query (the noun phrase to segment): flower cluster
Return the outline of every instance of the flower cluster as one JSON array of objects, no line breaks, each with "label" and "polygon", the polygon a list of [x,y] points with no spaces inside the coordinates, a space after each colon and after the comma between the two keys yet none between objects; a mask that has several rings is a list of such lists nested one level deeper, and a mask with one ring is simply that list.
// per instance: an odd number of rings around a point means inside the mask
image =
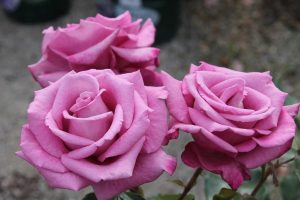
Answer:
[{"label": "flower cluster", "polygon": [[35,97],[28,109],[28,122],[22,127],[20,151],[16,154],[34,166],[52,187],[77,190],[91,185],[98,199],[109,199],[126,190],[156,180],[164,171],[172,175],[177,165],[175,158],[165,153],[161,146],[178,137],[180,130],[192,135],[193,141],[188,144],[182,154],[182,159],[185,164],[194,168],[201,168],[219,174],[233,189],[237,189],[244,180],[250,179],[250,170],[276,159],[289,150],[293,141],[296,127],[294,119],[298,112],[300,104],[284,106],[287,95],[275,86],[269,73],[252,72],[248,73],[235,71],[201,62],[200,66],[192,65],[188,74],[181,80],[177,80],[167,73],[155,71],[159,64],[159,49],[150,46],[154,43],[155,29],[150,19],[141,26],[141,20],[131,22],[131,15],[127,12],[116,18],[107,18],[100,15],[81,20],[79,24],[70,24],[65,28],[55,30],[51,27],[45,30],[42,48],[42,56],[38,63],[28,66],[35,80],[44,88],[35,92]]}]

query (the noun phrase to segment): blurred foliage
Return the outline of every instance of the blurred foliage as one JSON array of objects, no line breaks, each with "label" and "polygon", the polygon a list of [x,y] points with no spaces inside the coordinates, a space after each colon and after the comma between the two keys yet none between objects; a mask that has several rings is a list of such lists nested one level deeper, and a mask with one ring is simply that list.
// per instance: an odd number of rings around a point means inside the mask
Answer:
[{"label": "blurred foliage", "polygon": [[183,188],[187,186],[185,184],[182,180],[176,179],[172,179],[174,180],[167,180],[167,181],[176,185]]},{"label": "blurred foliage", "polygon": [[94,193],[90,193],[86,195],[82,200],[97,200],[97,198]]},{"label": "blurred foliage", "polygon": [[256,198],[246,194],[244,195],[241,194],[233,190],[226,188],[222,188],[218,194],[214,195],[213,200],[256,200]]},{"label": "blurred foliage", "polygon": [[[159,195],[154,197],[148,198],[146,199],[149,200],[178,200],[180,196],[180,194],[167,194],[165,195]],[[188,195],[183,199],[186,200],[193,200],[195,199],[193,195]]]}]

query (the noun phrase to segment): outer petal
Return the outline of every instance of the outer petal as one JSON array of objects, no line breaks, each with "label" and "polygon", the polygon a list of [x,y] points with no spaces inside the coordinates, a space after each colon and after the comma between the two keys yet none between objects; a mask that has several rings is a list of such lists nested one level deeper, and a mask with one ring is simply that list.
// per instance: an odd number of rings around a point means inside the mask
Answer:
[{"label": "outer petal", "polygon": [[150,86],[163,86],[163,85],[160,72],[157,72],[153,70],[155,69],[150,69],[144,68],[142,69],[141,70],[141,74],[142,74],[145,85]]},{"label": "outer petal", "polygon": [[151,19],[147,19],[147,20],[142,27],[139,33],[138,34],[138,39],[137,46],[140,47],[144,47],[152,45],[154,41],[155,37],[155,33],[156,31],[153,23]]},{"label": "outer petal", "polygon": [[237,152],[236,148],[229,143],[224,140],[216,135],[202,128],[201,128],[199,132],[197,133],[193,133],[193,137],[198,145],[201,146],[203,146],[209,150],[217,151],[218,152],[222,152],[222,153],[232,157],[236,156]]},{"label": "outer petal", "polygon": [[199,167],[215,173],[220,174],[225,181],[234,189],[237,189],[242,183],[246,179],[250,179],[250,175],[248,170],[237,162],[232,158],[226,156],[226,155],[214,152],[211,152],[198,146],[195,142],[191,142],[186,146],[185,150],[182,155],[183,162],[189,166],[194,168]]},{"label": "outer petal", "polygon": [[83,160],[76,160],[71,158],[67,156],[63,156],[62,159],[63,164],[69,169],[75,173],[95,183],[102,181],[113,180],[117,180],[130,177],[132,175],[137,158],[142,148],[145,139],[144,137],[138,141],[126,154],[122,155],[112,162],[95,164],[87,160],[81,159]]},{"label": "outer petal", "polygon": [[26,160],[27,160],[33,165],[37,168],[42,168],[50,170],[54,172],[60,172],[60,173],[68,171],[63,165],[59,159],[44,151],[38,143],[34,136],[27,125],[24,125],[22,129],[21,142],[20,147],[21,145],[22,153],[26,156]]},{"label": "outer petal", "polygon": [[[86,187],[91,184],[89,181],[71,172],[65,171],[67,172],[59,173],[61,172],[56,172],[42,168],[36,167],[39,172],[46,180],[50,187],[57,188],[68,189],[77,191],[81,189]],[[30,163],[34,166],[30,159],[26,157],[26,155],[22,152],[20,151],[16,153],[17,155],[18,156]]]},{"label": "outer petal", "polygon": [[65,55],[64,55],[57,51],[49,47],[45,50],[44,54],[40,60],[36,63],[28,66],[28,68],[35,80],[39,82],[41,86],[45,87],[49,85],[49,81],[55,82],[59,77],[60,75],[65,74],[71,70],[66,59],[65,60]]},{"label": "outer petal", "polygon": [[103,16],[99,14],[92,20],[100,24],[104,25],[108,27],[117,28],[125,25],[131,23],[131,16],[129,12],[127,11],[120,15],[115,18],[110,18]]},{"label": "outer petal", "polygon": [[90,47],[85,50],[72,55],[68,57],[68,59],[71,65],[74,69],[79,71],[91,68],[92,67],[99,68],[103,68],[108,66],[110,62],[109,58],[110,56],[110,50],[109,48],[112,44],[116,38],[118,33],[118,29],[102,41]]},{"label": "outer petal", "polygon": [[150,154],[142,154],[139,156],[135,166],[134,171],[132,176],[128,178],[112,181],[105,181],[97,183],[92,185],[97,198],[103,200],[107,200],[120,193],[130,188],[133,188],[142,184],[153,181],[156,179],[165,171],[172,175],[176,167],[176,159],[166,154],[161,150],[159,150]]},{"label": "outer petal", "polygon": [[61,173],[57,173],[47,170],[43,169],[39,169],[39,171],[43,176],[51,187],[56,188],[69,189],[77,191],[90,185],[92,183],[86,179],[71,172]]},{"label": "outer petal", "polygon": [[140,72],[141,71],[134,71],[136,72],[122,74],[118,75],[118,76],[123,78],[130,82],[130,83],[134,83],[133,84],[135,91],[137,91],[147,105],[147,96],[146,89],[144,83],[143,78]]},{"label": "outer petal", "polygon": [[168,129],[167,114],[167,109],[164,101],[167,97],[167,91],[162,88],[156,87],[146,87],[148,98],[148,105],[153,111],[149,113],[150,125],[146,133],[146,141],[144,147],[145,151],[148,153],[154,152],[158,150],[161,146],[165,137],[167,134]]},{"label": "outer petal", "polygon": [[285,106],[284,107],[287,111],[292,118],[293,116],[293,118],[297,116],[300,108],[300,104],[295,104],[291,105]]},{"label": "outer petal", "polygon": [[276,108],[274,112],[267,118],[259,122],[256,126],[257,128],[262,129],[270,129],[277,126],[277,124],[281,110],[284,104],[284,102],[288,94],[281,91],[277,88],[276,87],[273,82],[271,82],[267,84],[266,83],[265,87],[261,87],[256,90],[261,91],[259,92],[263,93],[270,98],[272,107],[274,107]]},{"label": "outer petal", "polygon": [[264,148],[268,148],[278,146],[285,145],[283,144],[287,143],[294,138],[296,130],[296,125],[293,119],[285,109],[282,109],[279,119],[278,126],[273,130],[271,134],[264,136],[256,138],[253,138],[256,142],[259,145]]},{"label": "outer petal", "polygon": [[58,80],[68,73],[68,71],[58,71],[56,72],[50,73],[42,75],[37,76],[37,78],[36,78],[39,83],[42,87],[45,87],[54,82]]},{"label": "outer petal", "polygon": [[157,48],[147,47],[132,49],[121,48],[119,47],[113,46],[112,48],[115,53],[120,57],[126,61],[132,63],[139,63],[151,61],[157,58],[159,54],[160,50]]},{"label": "outer petal", "polygon": [[[114,29],[108,28],[100,24],[96,23],[86,20],[81,20],[79,24],[72,27],[68,27],[64,29],[59,28],[58,30],[55,30],[54,36],[51,42],[43,43],[43,49],[51,47],[51,48],[68,56],[82,51],[102,41],[109,35],[114,31]],[[48,33],[44,31],[45,35],[45,39],[47,37]],[[97,37],[94,36],[97,35]]]},{"label": "outer petal", "polygon": [[226,125],[220,124],[212,120],[204,114],[205,113],[192,108],[189,108],[189,113],[193,123],[204,128],[210,132],[214,132],[215,131],[220,132],[228,130],[230,130],[240,135],[247,136],[252,136],[255,132],[254,130],[250,129],[246,129],[235,127],[228,126]]},{"label": "outer petal", "polygon": [[168,92],[167,105],[169,111],[175,119],[176,118],[179,122],[189,123],[190,121],[188,113],[188,108],[184,98],[182,94],[181,87],[181,82],[175,79],[165,72],[162,72],[162,80],[165,87]]},{"label": "outer petal", "polygon": [[292,144],[292,140],[291,140],[283,145],[269,148],[267,148],[259,147],[259,146],[254,149],[253,151],[245,153],[241,153],[237,158],[238,161],[242,163],[245,167],[250,168],[250,169],[255,168],[272,160],[279,157],[289,150]]},{"label": "outer petal", "polygon": [[45,120],[46,116],[51,109],[53,104],[54,99],[61,81],[57,81],[57,82],[44,89],[35,92],[35,97],[33,101],[30,105],[28,109],[28,121],[29,127],[31,131],[43,149],[50,154],[56,157],[60,157],[63,153],[68,152],[64,145],[62,141],[51,132],[49,128],[45,124]]}]

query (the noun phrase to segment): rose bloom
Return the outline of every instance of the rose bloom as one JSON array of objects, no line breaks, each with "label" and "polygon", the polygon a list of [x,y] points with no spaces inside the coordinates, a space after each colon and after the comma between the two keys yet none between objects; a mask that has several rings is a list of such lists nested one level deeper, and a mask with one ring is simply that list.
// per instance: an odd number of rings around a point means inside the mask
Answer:
[{"label": "rose bloom", "polygon": [[28,124],[23,126],[21,137],[21,150],[16,154],[26,160],[37,169],[52,187],[78,190],[91,184],[98,199],[108,199],[126,190],[154,180],[165,171],[172,175],[176,165],[176,160],[164,152],[161,147],[167,131],[167,111],[165,103],[167,92],[161,87],[144,86],[141,74],[138,71],[121,75],[116,75],[110,70],[90,70],[81,72],[70,72],[59,80],[47,87],[36,92],[35,97],[28,110]]},{"label": "rose bloom", "polygon": [[295,133],[296,126],[293,118],[297,113],[299,108],[299,104],[288,106],[283,105],[288,94],[281,91],[275,86],[269,73],[259,73],[257,72],[245,73],[215,66],[202,62],[200,66],[191,66],[190,73],[181,81],[176,80],[169,75],[165,73],[162,78],[169,93],[167,101],[167,105],[172,116],[172,125],[169,137],[176,137],[179,129],[191,134],[194,140],[187,145],[182,155],[183,162],[189,166],[194,168],[199,167],[221,175],[224,180],[229,183],[233,189],[237,189],[245,179],[250,179],[250,169],[256,168],[277,158],[290,149]]},{"label": "rose bloom", "polygon": [[99,14],[95,17],[91,17],[81,20],[79,24],[69,24],[64,28],[59,28],[55,31],[52,26],[43,31],[44,35],[42,47],[42,58],[36,63],[28,67],[36,81],[38,81],[42,87],[49,85],[49,82],[54,82],[67,73],[72,70],[77,71],[81,71],[91,69],[100,69],[109,68],[118,73],[132,72],[140,69],[147,84],[150,84],[155,81],[156,77],[154,70],[159,64],[159,49],[150,47],[153,44],[155,36],[155,28],[150,18],[141,26],[141,19],[132,22],[130,12],[127,12],[115,18],[107,18]]}]

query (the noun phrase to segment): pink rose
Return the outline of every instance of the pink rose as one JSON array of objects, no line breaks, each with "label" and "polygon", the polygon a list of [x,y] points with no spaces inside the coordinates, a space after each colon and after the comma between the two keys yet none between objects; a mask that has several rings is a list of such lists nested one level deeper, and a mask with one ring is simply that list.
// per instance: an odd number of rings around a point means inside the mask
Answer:
[{"label": "pink rose", "polygon": [[107,18],[98,14],[96,17],[91,17],[80,21],[80,24],[68,24],[66,28],[59,28],[55,31],[52,26],[43,31],[44,37],[42,47],[42,57],[37,63],[29,66],[29,69],[35,79],[44,87],[57,80],[71,70],[80,71],[91,69],[100,69],[109,68],[117,73],[132,72],[140,69],[143,74],[146,73],[145,78],[147,82],[151,82],[151,76],[155,75],[154,69],[159,65],[159,48],[149,47],[153,44],[155,36],[155,27],[150,19],[145,22],[142,27],[140,19],[134,22],[131,21],[131,16],[128,11],[115,18]]},{"label": "pink rose", "polygon": [[152,87],[144,85],[142,77],[138,71],[121,75],[116,75],[110,70],[90,70],[76,73],[73,70],[59,80],[47,87],[36,92],[35,97],[28,110],[28,124],[23,126],[21,138],[21,151],[16,153],[36,168],[45,178],[51,187],[78,190],[87,186],[91,185],[99,199],[103,200],[108,199],[121,192],[144,183],[153,181],[165,171],[172,174],[175,169],[176,163],[175,159],[164,152],[161,148],[162,143],[167,132],[167,111],[165,103],[167,92],[161,87]]},{"label": "pink rose", "polygon": [[245,73],[236,71],[211,65],[203,62],[199,67],[192,65],[189,74],[184,77],[183,81],[177,81],[164,72],[163,79],[164,83],[169,93],[167,104],[170,112],[173,118],[169,137],[176,137],[178,129],[191,133],[194,140],[187,145],[182,155],[182,160],[189,166],[194,168],[199,167],[221,175],[224,180],[229,183],[232,188],[237,189],[244,180],[250,178],[250,170],[266,163],[280,156],[290,149],[295,133],[296,126],[293,118],[298,112],[299,108],[299,104],[288,106],[284,106],[284,102],[287,94],[281,91],[273,84],[272,79],[269,73],[257,73],[259,72]]}]

